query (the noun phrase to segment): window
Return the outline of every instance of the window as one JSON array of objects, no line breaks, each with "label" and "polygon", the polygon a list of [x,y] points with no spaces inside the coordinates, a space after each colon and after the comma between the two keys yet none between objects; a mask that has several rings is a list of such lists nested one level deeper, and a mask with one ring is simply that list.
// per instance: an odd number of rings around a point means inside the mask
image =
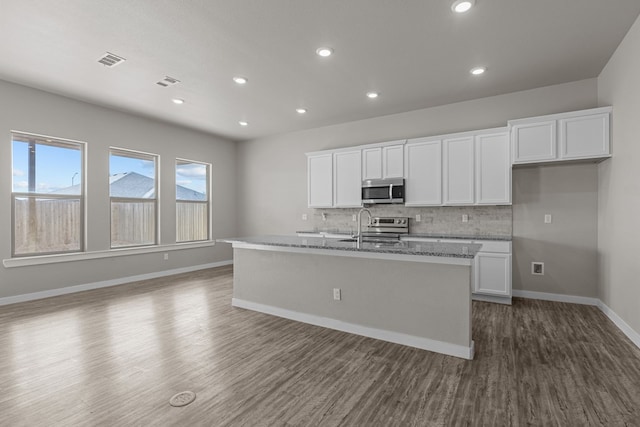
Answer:
[{"label": "window", "polygon": [[152,245],[157,244],[157,214],[158,210],[157,201],[157,155],[150,154],[121,149],[111,148],[109,161],[110,175],[109,179],[111,207],[111,248]]},{"label": "window", "polygon": [[84,143],[21,133],[12,133],[12,257],[72,252],[80,252],[84,250]]},{"label": "window", "polygon": [[176,242],[182,242],[209,240],[210,210],[209,192],[209,177],[210,165],[193,161],[176,159]]}]

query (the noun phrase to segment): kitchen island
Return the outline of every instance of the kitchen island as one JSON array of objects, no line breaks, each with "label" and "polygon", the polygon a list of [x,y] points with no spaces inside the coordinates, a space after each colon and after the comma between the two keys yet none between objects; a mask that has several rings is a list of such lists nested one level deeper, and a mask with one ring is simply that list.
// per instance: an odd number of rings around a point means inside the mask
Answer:
[{"label": "kitchen island", "polygon": [[233,305],[299,321],[472,360],[474,350],[471,335],[471,289],[470,274],[473,258],[482,246],[478,244],[408,242],[383,243],[379,242],[364,242],[360,245],[347,239],[331,239],[290,236],[263,236],[259,237],[222,239],[218,241],[234,244],[234,276]]}]

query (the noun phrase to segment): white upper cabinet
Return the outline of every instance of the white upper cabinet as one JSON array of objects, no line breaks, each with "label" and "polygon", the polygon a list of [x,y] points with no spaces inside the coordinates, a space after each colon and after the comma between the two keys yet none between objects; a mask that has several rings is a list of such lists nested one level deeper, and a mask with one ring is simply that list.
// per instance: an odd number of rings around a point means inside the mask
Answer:
[{"label": "white upper cabinet", "polygon": [[476,170],[475,185],[476,183],[476,203],[487,205],[500,205],[511,204],[511,166],[509,134],[506,129],[500,132],[476,135],[475,140]]},{"label": "white upper cabinet", "polygon": [[436,206],[442,204],[442,142],[440,139],[426,138],[417,138],[408,140],[404,148],[405,154],[405,165],[406,169],[405,180],[405,204],[408,206]]},{"label": "white upper cabinet", "polygon": [[400,178],[404,177],[404,140],[398,140],[385,143],[362,147],[362,180],[373,179]]},{"label": "white upper cabinet", "polygon": [[381,179],[383,167],[382,166],[382,151],[381,147],[377,147],[373,148],[366,148],[362,150],[362,180],[375,179]]},{"label": "white upper cabinet", "polygon": [[559,120],[560,142],[560,157],[563,159],[576,159],[606,156],[610,155],[609,122],[609,112],[605,113],[574,117]]},{"label": "white upper cabinet", "polygon": [[308,154],[307,159],[308,185],[308,207],[315,208],[321,208],[332,207],[333,203],[333,157],[332,153],[324,153],[322,154]]},{"label": "white upper cabinet", "polygon": [[542,163],[586,159],[602,159],[610,157],[610,133],[609,129],[611,106],[593,109],[510,121],[513,164]]},{"label": "white upper cabinet", "polygon": [[543,122],[517,124],[512,126],[512,142],[514,154],[513,163],[530,163],[554,160],[557,155],[556,121],[541,121]]},{"label": "white upper cabinet", "polygon": [[383,171],[383,178],[403,178],[404,174],[404,146],[401,144],[382,147]]},{"label": "white upper cabinet", "polygon": [[362,174],[361,170],[362,160],[362,149],[346,151],[337,151],[333,153],[333,207],[358,207],[362,206],[361,190],[362,186]]},{"label": "white upper cabinet", "polygon": [[469,205],[474,204],[474,182],[475,184],[474,169],[475,160],[474,151],[474,135],[443,139],[443,178],[444,200],[444,205]]}]

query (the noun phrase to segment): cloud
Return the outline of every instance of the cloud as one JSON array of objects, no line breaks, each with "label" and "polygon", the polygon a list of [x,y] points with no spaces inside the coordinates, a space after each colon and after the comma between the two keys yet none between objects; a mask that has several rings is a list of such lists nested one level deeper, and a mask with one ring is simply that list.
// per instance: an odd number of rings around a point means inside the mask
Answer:
[{"label": "cloud", "polygon": [[24,176],[25,174],[25,172],[19,169],[13,169],[13,176],[20,177]]},{"label": "cloud", "polygon": [[14,187],[19,188],[27,188],[28,186],[28,182],[26,181],[16,181],[18,182],[14,182]]},{"label": "cloud", "polygon": [[177,183],[175,184],[184,186],[192,183],[192,181],[190,180],[179,180],[175,182]]},{"label": "cloud", "polygon": [[195,164],[191,164],[187,165],[182,165],[177,167],[177,174],[186,177],[197,178],[202,179],[206,178],[207,172],[207,168],[205,165]]}]

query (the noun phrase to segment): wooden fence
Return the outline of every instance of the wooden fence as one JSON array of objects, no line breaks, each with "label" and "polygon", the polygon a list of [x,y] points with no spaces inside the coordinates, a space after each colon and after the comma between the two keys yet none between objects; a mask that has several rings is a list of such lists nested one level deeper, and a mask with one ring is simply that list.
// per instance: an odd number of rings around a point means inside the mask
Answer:
[{"label": "wooden fence", "polygon": [[[81,212],[79,199],[15,199],[15,254],[44,253],[53,252],[76,251],[80,249],[81,235]],[[111,237],[112,247],[155,244],[155,202],[150,200],[149,202],[112,202],[111,207]],[[197,240],[206,240],[208,236],[208,207],[206,203],[176,202],[176,241],[181,242]]]}]

